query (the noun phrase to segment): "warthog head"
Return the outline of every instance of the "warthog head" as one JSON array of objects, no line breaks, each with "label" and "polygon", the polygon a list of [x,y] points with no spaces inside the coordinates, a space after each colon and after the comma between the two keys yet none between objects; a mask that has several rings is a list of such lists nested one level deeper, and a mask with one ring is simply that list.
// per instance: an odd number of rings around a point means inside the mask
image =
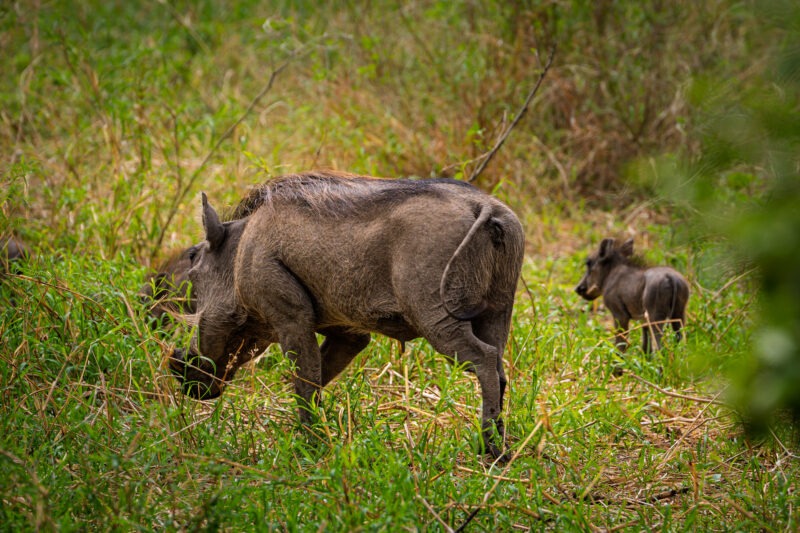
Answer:
[{"label": "warthog head", "polygon": [[221,223],[218,216],[203,193],[203,223],[206,235],[206,241],[187,249],[186,260],[190,263],[186,275],[193,288],[192,302],[198,303],[195,318],[198,331],[193,338],[188,350],[175,349],[170,358],[170,368],[180,381],[184,393],[196,399],[211,399],[220,395],[226,383],[241,365],[266,348],[269,344],[260,341],[256,330],[248,324],[247,317],[237,309],[233,282],[233,273],[229,265],[233,263],[240,235],[245,222],[241,220]]},{"label": "warthog head", "polygon": [[574,290],[581,296],[590,301],[596,299],[602,295],[609,275],[617,266],[631,258],[633,254],[633,240],[629,239],[620,245],[616,245],[615,239],[607,238],[602,241],[598,250],[585,260],[586,272]]}]

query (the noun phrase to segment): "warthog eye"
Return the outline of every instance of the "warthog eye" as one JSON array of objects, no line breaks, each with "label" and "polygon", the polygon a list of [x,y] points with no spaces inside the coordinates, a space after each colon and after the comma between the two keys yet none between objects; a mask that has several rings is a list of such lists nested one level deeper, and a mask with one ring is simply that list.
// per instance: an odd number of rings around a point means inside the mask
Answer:
[{"label": "warthog eye", "polygon": [[197,248],[194,246],[189,249],[188,254],[188,258],[190,262],[190,263],[194,263],[194,261],[197,255]]}]

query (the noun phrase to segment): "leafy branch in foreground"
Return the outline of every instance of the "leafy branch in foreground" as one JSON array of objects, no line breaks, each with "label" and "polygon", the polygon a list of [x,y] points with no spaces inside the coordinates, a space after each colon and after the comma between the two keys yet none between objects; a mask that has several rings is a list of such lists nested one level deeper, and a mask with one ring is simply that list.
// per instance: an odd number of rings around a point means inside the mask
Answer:
[{"label": "leafy branch in foreground", "polygon": [[800,60],[796,44],[800,38],[800,6],[790,3],[767,0],[758,3],[758,10],[767,15],[766,34],[776,37],[762,78],[720,83],[714,79],[699,79],[694,81],[693,98],[707,116],[700,137],[702,147],[700,156],[694,161],[662,161],[655,174],[667,196],[685,210],[691,220],[691,237],[706,243],[709,248],[721,242],[716,270],[733,269],[737,281],[742,272],[751,273],[759,292],[759,316],[749,359],[742,365],[731,393],[748,427],[762,433],[787,412],[796,421],[800,421],[800,286],[800,169]]}]

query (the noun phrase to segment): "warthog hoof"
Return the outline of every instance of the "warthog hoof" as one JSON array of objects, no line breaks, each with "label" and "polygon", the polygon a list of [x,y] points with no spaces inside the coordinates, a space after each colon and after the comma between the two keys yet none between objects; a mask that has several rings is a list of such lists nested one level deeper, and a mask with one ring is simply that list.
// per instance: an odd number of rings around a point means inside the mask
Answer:
[{"label": "warthog hoof", "polygon": [[502,443],[504,436],[504,424],[502,419],[483,423],[482,436],[482,441],[483,453],[489,454],[498,464],[506,464],[510,458],[508,454],[503,452],[502,447]]}]

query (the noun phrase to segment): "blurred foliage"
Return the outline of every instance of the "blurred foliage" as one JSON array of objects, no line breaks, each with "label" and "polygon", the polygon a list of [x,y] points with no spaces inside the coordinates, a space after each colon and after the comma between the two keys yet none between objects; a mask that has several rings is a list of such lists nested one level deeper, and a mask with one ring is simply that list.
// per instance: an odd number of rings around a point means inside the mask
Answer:
[{"label": "blurred foliage", "polygon": [[[752,357],[741,366],[733,395],[748,427],[761,432],[785,417],[786,412],[795,420],[800,419],[800,5],[795,2],[767,0],[754,3],[751,7],[762,19],[762,39],[771,41],[767,59],[750,67],[759,70],[759,75],[722,80],[714,77],[699,77],[690,89],[690,101],[702,112],[697,131],[700,147],[697,157],[663,157],[650,174],[661,191],[674,201],[690,223],[685,226],[684,233],[716,259],[712,261],[717,274],[755,278],[759,292],[760,307],[758,325],[753,337]],[[636,168],[643,173],[649,165],[641,165]]]}]

